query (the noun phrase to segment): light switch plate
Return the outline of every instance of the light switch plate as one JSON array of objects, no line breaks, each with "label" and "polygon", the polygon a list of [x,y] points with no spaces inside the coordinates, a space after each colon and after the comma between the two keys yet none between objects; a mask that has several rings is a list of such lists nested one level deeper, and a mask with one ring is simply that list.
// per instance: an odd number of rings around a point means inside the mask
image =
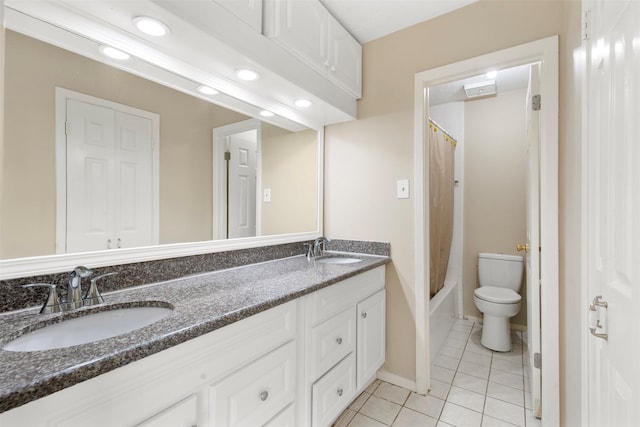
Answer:
[{"label": "light switch plate", "polygon": [[408,199],[410,194],[409,191],[409,180],[405,179],[406,180],[398,180],[397,183],[397,198],[400,199]]},{"label": "light switch plate", "polygon": [[267,203],[271,202],[271,189],[269,188],[265,188],[263,191],[263,202]]}]

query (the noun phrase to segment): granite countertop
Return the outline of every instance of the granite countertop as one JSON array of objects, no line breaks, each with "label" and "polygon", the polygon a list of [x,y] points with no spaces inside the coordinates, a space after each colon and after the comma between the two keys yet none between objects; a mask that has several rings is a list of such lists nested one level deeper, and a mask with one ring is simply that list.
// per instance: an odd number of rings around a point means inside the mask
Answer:
[{"label": "granite countertop", "polygon": [[[13,352],[0,349],[0,413],[53,393],[171,347],[363,272],[390,262],[390,257],[359,254],[347,254],[363,261],[351,264],[329,264],[307,261],[304,256],[299,256],[206,273],[105,294],[105,304],[59,314],[40,315],[37,308],[0,315],[0,348],[25,331],[35,329],[43,323],[53,323],[88,311],[140,305],[171,306],[174,310],[169,316],[135,331],[91,343],[66,348],[28,352]],[[340,256],[337,252],[328,252],[327,256]]]}]

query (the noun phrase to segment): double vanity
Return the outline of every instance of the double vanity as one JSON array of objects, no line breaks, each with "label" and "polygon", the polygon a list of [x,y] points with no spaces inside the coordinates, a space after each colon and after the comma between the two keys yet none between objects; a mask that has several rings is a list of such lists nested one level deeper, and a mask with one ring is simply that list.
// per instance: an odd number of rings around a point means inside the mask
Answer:
[{"label": "double vanity", "polygon": [[[328,426],[373,379],[385,358],[385,264],[391,260],[386,256],[333,252],[327,252],[321,257],[294,256],[105,293],[105,303],[61,313],[39,314],[36,308],[1,315],[0,360],[0,426],[46,425],[73,426],[159,426],[176,425],[193,426]],[[47,340],[47,335],[75,333],[87,335],[86,328],[109,335],[110,327],[98,318],[105,315],[115,327],[134,328],[124,316],[129,313],[151,323],[111,337],[60,348],[58,339]],[[43,351],[11,346],[28,336],[44,332],[44,336],[30,341]],[[65,325],[80,321],[79,330]]]}]

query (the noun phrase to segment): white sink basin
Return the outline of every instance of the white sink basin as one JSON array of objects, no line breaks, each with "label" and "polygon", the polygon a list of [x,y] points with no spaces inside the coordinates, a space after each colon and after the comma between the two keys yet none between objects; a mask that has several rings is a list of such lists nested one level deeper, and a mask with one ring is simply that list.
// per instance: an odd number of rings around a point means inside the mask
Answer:
[{"label": "white sink basin", "polygon": [[317,260],[317,262],[321,263],[330,264],[350,264],[354,263],[361,262],[361,260],[356,258],[348,257],[330,257],[326,258],[322,258]]},{"label": "white sink basin", "polygon": [[4,350],[21,352],[47,350],[68,347],[92,342],[130,332],[151,324],[169,315],[174,310],[164,307],[128,307],[105,311],[97,312],[51,324],[21,336],[3,346]]}]

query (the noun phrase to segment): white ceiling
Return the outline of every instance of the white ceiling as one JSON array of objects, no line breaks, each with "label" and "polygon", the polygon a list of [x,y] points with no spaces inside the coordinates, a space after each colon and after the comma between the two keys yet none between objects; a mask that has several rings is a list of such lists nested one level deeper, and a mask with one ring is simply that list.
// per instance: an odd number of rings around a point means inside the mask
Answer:
[{"label": "white ceiling", "polygon": [[434,18],[470,4],[478,0],[319,0],[340,23],[362,44],[421,22]]},{"label": "white ceiling", "polygon": [[[437,105],[449,102],[463,101],[467,100],[463,86],[467,84],[482,82],[490,79],[485,75],[481,75],[429,88],[429,105]],[[528,88],[529,73],[530,65],[522,65],[507,69],[499,70],[495,78],[498,93],[512,90]]]}]

